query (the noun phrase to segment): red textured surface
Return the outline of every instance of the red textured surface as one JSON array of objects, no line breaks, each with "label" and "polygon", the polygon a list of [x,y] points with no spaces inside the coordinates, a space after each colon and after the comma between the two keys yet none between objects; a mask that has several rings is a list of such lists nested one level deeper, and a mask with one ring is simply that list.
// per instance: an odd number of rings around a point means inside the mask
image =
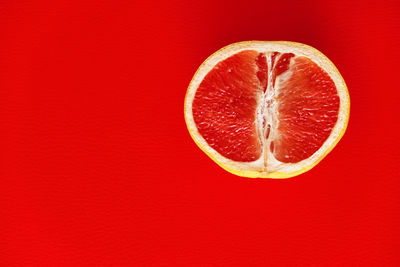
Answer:
[{"label": "red textured surface", "polygon": [[[0,12],[0,260],[0,266],[398,266],[400,262],[400,189],[398,91],[399,31],[398,1],[250,1],[234,3],[230,1],[163,1],[1,1]],[[187,86],[196,69],[211,53],[232,42],[252,39],[298,41],[315,47],[328,56],[340,70],[348,85],[352,102],[349,128],[335,149],[316,167],[303,175],[287,180],[255,180],[236,177],[223,170],[198,149],[188,134],[183,117],[183,101]]]},{"label": "red textured surface", "polygon": [[[310,157],[321,147],[331,134],[333,128],[337,122],[340,102],[336,86],[330,76],[314,62],[305,57],[296,57],[291,53],[280,54],[278,61],[274,63],[277,52],[269,51],[272,55],[272,82],[274,88],[267,88],[268,80],[268,68],[265,54],[252,50],[247,50],[232,55],[216,64],[205,76],[196,89],[192,104],[193,120],[199,132],[209,146],[225,157],[235,161],[246,162],[255,161],[261,156],[262,150],[261,136],[257,132],[258,126],[255,114],[265,100],[262,91],[273,90],[277,107],[279,124],[274,138],[271,142],[270,149],[279,161],[287,163],[296,163]],[[263,127],[271,127],[266,125],[264,120]],[[279,78],[279,84],[275,83]]]},{"label": "red textured surface", "polygon": [[192,104],[193,118],[199,132],[209,145],[222,155],[230,159],[237,161],[249,162],[257,160],[260,156],[262,151],[260,142],[257,134],[256,113],[258,102],[262,94],[262,86],[265,78],[260,80],[259,70],[256,63],[260,55],[257,51],[251,50],[247,50],[238,53],[220,62],[206,75],[197,88]]},{"label": "red textured surface", "polygon": [[[337,121],[340,102],[336,87],[329,75],[316,64],[306,57],[295,57],[292,70],[293,74],[279,86],[276,99],[278,107],[279,126],[278,127],[278,138],[274,140],[274,155],[279,161],[286,162],[298,162],[311,156],[323,145],[330,135]],[[280,71],[286,71],[283,67],[278,66],[288,65],[280,62],[288,61],[281,58],[277,63],[277,77]]]},{"label": "red textured surface", "polygon": [[256,74],[262,88],[263,88],[263,92],[265,92],[267,88],[268,84],[268,68],[267,59],[264,53],[259,53],[256,59],[256,63],[258,70]]}]

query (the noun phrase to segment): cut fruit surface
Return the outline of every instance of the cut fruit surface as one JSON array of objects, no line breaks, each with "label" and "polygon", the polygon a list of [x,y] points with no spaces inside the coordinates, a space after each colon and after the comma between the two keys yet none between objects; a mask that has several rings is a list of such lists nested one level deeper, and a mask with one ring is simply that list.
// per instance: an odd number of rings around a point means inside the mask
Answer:
[{"label": "cut fruit surface", "polygon": [[262,97],[261,84],[257,77],[258,69],[256,65],[256,61],[259,53],[255,51],[243,51],[232,56],[217,64],[207,75],[198,87],[192,106],[193,110],[193,117],[199,132],[211,147],[217,151],[222,155],[232,160],[248,162],[258,159],[261,155],[262,150],[260,141],[257,134],[257,128],[255,123],[256,115],[255,111],[258,105],[258,100]]},{"label": "cut fruit surface", "polygon": [[334,147],[344,133],[348,120],[350,103],[347,88],[341,76],[333,64],[321,53],[315,49],[305,45],[291,42],[268,42],[253,41],[232,44],[220,50],[208,58],[200,67],[190,83],[185,100],[185,118],[189,132],[198,146],[218,164],[225,169],[235,174],[248,177],[283,178],[295,176],[312,168]]}]

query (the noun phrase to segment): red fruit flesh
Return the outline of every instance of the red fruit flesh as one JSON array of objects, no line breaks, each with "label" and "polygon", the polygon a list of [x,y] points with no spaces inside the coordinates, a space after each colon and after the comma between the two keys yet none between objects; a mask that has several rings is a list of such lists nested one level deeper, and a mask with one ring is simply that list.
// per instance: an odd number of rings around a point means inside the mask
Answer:
[{"label": "red fruit flesh", "polygon": [[[251,50],[247,50],[235,54],[217,64],[204,78],[197,90],[192,103],[193,117],[199,132],[208,144],[223,156],[234,161],[249,162],[256,160],[263,154],[263,144],[271,137],[271,143],[269,148],[277,160],[287,163],[295,163],[307,158],[316,152],[323,144],[329,136],[336,123],[340,102],[335,85],[329,75],[310,59],[289,53],[281,54],[277,52],[261,53]],[[274,127],[256,119],[257,108],[262,104],[266,108],[271,108],[271,99],[267,104],[266,95],[271,95],[272,91],[273,101],[277,103],[278,119],[278,124]],[[270,83],[267,77],[272,77]],[[259,131],[259,127],[265,130]],[[263,124],[258,127],[257,123]]]},{"label": "red fruit flesh", "polygon": [[328,138],[337,121],[340,102],[335,85],[330,76],[316,64],[309,59],[304,57],[298,57],[294,59],[292,69],[293,73],[283,86],[277,89],[278,117],[279,123],[278,130],[279,134],[277,139],[274,142],[274,155],[279,161],[289,163],[298,162],[309,157],[317,151]]},{"label": "red fruit flesh", "polygon": [[256,62],[258,70],[257,73],[257,77],[261,84],[263,92],[265,92],[267,88],[268,82],[268,69],[267,60],[265,55],[261,53],[259,53],[258,58],[257,56]]},{"label": "red fruit flesh", "polygon": [[262,94],[262,83],[257,77],[258,68],[255,63],[260,53],[248,50],[240,52],[218,63],[205,77],[198,88],[192,104],[193,117],[199,132],[211,147],[227,158],[237,161],[249,162],[258,159],[261,155],[262,149],[257,133],[255,122],[257,103]]}]

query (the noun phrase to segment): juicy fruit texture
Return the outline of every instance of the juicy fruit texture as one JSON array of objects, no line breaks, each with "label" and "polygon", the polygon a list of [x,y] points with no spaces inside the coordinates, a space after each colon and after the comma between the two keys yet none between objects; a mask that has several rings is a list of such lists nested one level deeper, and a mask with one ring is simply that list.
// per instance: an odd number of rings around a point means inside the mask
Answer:
[{"label": "juicy fruit texture", "polygon": [[274,142],[274,155],[280,162],[298,162],[313,155],[328,138],[337,121],[340,102],[335,85],[329,75],[325,72],[316,64],[310,60],[304,57],[294,59],[291,76],[281,81],[276,99],[278,106],[278,127],[279,137]]},{"label": "juicy fruit texture", "polygon": [[348,121],[350,104],[347,88],[342,77],[333,64],[320,52],[306,45],[289,42],[265,42],[253,41],[233,44],[215,53],[200,66],[189,86],[185,99],[185,118],[189,132],[198,146],[219,165],[230,172],[241,176],[252,177],[288,178],[304,172],[312,168],[330,152],[343,135]]},{"label": "juicy fruit texture", "polygon": [[[263,139],[271,138],[269,148],[277,160],[287,163],[293,163],[298,162],[309,157],[317,151],[329,136],[338,118],[339,100],[334,82],[325,71],[309,59],[304,57],[297,57],[291,53],[282,54],[275,52],[267,54],[251,50],[246,50],[233,55],[217,64],[205,77],[198,88],[192,105],[194,120],[200,133],[210,146],[227,158],[237,161],[255,161],[261,156]],[[278,114],[276,127],[265,123],[266,119],[263,119],[262,130],[259,132],[256,118],[257,108],[262,105],[264,110],[274,104],[276,102]],[[274,127],[277,132],[273,135],[269,133]],[[265,136],[260,136],[260,132],[266,132]],[[268,94],[275,98],[268,99]],[[267,71],[270,64],[271,73]]]},{"label": "juicy fruit texture", "polygon": [[255,63],[259,53],[255,51],[244,51],[233,56],[217,64],[213,70],[209,72],[197,90],[195,99],[193,101],[193,114],[198,130],[210,146],[227,158],[237,161],[253,161],[259,158],[261,154],[261,147],[255,123],[255,111],[258,104],[258,100],[261,96],[260,83],[257,77],[257,73],[258,69]]}]

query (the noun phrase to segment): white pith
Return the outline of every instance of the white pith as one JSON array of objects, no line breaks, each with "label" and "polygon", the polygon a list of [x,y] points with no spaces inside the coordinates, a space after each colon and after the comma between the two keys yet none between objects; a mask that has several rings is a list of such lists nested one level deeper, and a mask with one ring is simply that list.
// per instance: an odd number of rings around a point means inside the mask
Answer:
[{"label": "white pith", "polygon": [[[320,52],[310,47],[305,45],[287,42],[243,42],[231,45],[222,49],[208,58],[200,67],[194,77],[189,86],[185,100],[185,117],[189,131],[197,144],[211,157],[220,165],[228,169],[234,170],[238,173],[242,173],[251,172],[253,177],[269,177],[269,174],[277,173],[286,174],[294,173],[306,169],[310,168],[314,165],[335,145],[346,126],[349,113],[349,98],[346,86],[342,78],[334,65]],[[193,118],[192,109],[192,103],[197,89],[207,73],[212,70],[217,63],[243,50],[255,50],[262,53],[268,54],[272,52],[287,53],[292,53],[296,56],[303,56],[307,57],[317,64],[330,75],[337,89],[340,100],[338,119],[329,137],[321,147],[312,156],[297,163],[284,163],[277,160],[269,149],[271,140],[275,138],[278,133],[276,129],[278,125],[277,116],[277,105],[274,99],[274,95],[279,89],[290,75],[290,70],[276,78],[274,89],[272,86],[272,77],[268,77],[268,82],[267,89],[260,100],[259,106],[256,111],[256,123],[262,144],[263,148],[263,152],[261,156],[258,160],[251,162],[240,162],[231,160],[223,156],[209,146],[205,140],[198,131]],[[265,139],[267,127],[263,127],[263,119],[267,120],[265,125],[272,125],[269,134],[269,138]],[[267,55],[268,75],[271,76],[271,58]],[[268,108],[267,101],[271,104]]]}]

